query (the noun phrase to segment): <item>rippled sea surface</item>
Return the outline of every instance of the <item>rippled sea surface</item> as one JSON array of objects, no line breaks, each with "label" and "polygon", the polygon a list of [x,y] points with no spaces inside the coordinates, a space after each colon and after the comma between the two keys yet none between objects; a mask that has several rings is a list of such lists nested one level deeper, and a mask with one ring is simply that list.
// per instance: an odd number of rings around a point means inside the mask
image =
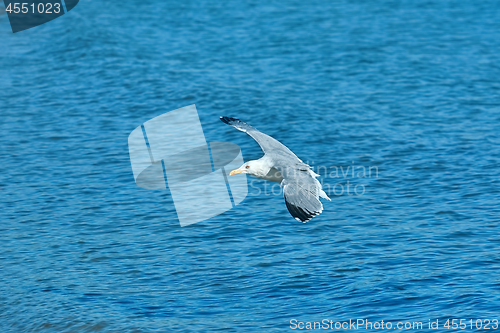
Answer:
[{"label": "rippled sea surface", "polygon": [[[447,319],[498,319],[500,311],[500,127],[500,6],[498,1],[314,1],[220,2],[200,1],[81,1],[70,13],[44,25],[13,35],[6,14],[0,14],[0,327],[2,332],[290,332],[290,321],[353,320],[404,322],[439,320],[440,329]],[[304,224],[290,218],[281,196],[263,181],[252,181],[246,201],[221,215],[181,229],[169,191],[142,190],[134,183],[126,141],[131,130],[159,114],[196,103],[207,141],[231,141],[241,146],[245,160],[259,158],[262,152],[252,139],[219,121],[219,116],[236,116],[284,143],[305,161],[315,166],[332,198],[321,215]]]}]

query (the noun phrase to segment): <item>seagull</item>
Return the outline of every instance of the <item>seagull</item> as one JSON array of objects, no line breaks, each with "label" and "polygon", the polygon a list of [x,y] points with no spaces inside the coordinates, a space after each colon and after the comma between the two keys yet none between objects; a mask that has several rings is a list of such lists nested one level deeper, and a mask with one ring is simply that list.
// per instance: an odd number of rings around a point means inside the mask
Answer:
[{"label": "seagull", "polygon": [[263,133],[246,123],[236,118],[224,117],[220,117],[221,121],[241,131],[246,133],[256,141],[264,152],[264,156],[259,159],[246,162],[239,168],[231,171],[229,175],[244,174],[248,174],[266,180],[281,183],[282,188],[287,209],[292,216],[297,220],[305,223],[323,211],[323,206],[319,199],[319,197],[332,201],[323,190],[320,182],[315,178],[320,176],[312,171],[310,166],[301,160],[287,147],[275,139]]}]

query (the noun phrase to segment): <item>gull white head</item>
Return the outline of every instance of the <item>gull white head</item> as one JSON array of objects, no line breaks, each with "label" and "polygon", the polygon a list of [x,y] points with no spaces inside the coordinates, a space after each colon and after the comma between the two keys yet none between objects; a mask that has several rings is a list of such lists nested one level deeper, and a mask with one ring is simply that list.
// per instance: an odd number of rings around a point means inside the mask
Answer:
[{"label": "gull white head", "polygon": [[230,174],[231,175],[241,174],[240,173],[253,175],[257,177],[265,177],[267,173],[268,173],[270,168],[261,160],[253,160],[245,163],[239,168],[231,171]]}]

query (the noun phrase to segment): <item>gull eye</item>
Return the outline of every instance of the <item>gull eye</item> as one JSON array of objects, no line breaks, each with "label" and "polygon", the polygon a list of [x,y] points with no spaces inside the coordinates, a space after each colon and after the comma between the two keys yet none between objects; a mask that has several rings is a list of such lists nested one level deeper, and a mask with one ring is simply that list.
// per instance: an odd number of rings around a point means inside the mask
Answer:
[{"label": "gull eye", "polygon": [[246,168],[247,169],[249,169],[251,167],[247,165]]}]

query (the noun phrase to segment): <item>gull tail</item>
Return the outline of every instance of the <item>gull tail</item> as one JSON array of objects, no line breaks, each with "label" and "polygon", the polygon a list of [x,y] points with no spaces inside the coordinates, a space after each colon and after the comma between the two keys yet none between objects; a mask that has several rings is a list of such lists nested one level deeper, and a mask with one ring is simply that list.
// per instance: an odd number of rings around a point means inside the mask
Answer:
[{"label": "gull tail", "polygon": [[325,192],[321,189],[320,190],[319,195],[320,197],[328,200],[331,201],[331,200]]}]

